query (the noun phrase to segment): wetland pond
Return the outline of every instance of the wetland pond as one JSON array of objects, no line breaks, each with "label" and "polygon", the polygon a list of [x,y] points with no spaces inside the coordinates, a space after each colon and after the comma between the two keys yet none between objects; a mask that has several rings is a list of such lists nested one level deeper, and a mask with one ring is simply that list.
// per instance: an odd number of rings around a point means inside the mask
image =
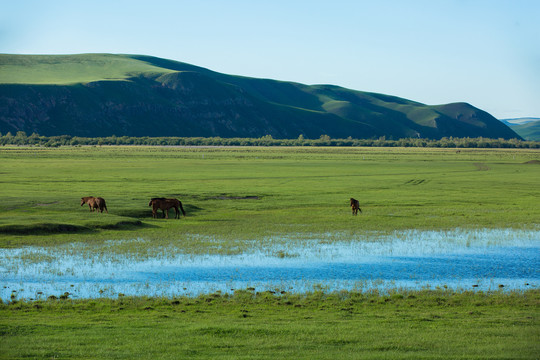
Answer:
[{"label": "wetland pond", "polygon": [[390,234],[364,234],[345,239],[336,234],[310,235],[309,240],[280,238],[264,240],[235,255],[201,255],[185,254],[174,248],[153,249],[150,255],[134,254],[117,250],[127,243],[134,247],[150,248],[151,244],[143,239],[112,241],[93,246],[77,243],[55,247],[27,247],[15,249],[0,249],[0,296],[3,301],[14,299],[45,299],[51,295],[59,296],[65,294],[72,299],[127,296],[194,296],[216,292],[231,293],[235,290],[253,288],[257,291],[309,292],[315,290],[333,291],[348,290],[368,291],[372,290],[385,291],[405,289],[446,288],[458,290],[522,290],[538,288],[540,284],[540,230],[485,229],[479,230],[456,230],[450,231],[407,231]]}]

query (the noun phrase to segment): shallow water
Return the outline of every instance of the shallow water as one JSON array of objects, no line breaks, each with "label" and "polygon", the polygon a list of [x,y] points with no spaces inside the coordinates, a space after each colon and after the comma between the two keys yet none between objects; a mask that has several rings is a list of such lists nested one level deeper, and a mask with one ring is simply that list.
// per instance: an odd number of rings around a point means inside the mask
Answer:
[{"label": "shallow water", "polygon": [[451,231],[408,231],[389,235],[365,234],[348,241],[329,241],[340,237],[335,234],[326,234],[308,241],[287,242],[282,239],[266,239],[259,246],[240,255],[192,255],[179,253],[173,249],[165,249],[152,256],[115,255],[112,249],[122,242],[110,242],[100,247],[72,244],[68,246],[52,248],[29,247],[20,249],[0,249],[0,296],[5,302],[11,298],[42,299],[50,295],[60,295],[68,292],[72,298],[116,297],[120,294],[158,296],[194,295],[219,291],[226,292],[253,287],[258,291],[273,290],[303,292],[319,289],[327,291],[350,290],[363,290],[416,289],[442,287],[458,289],[498,290],[519,290],[538,287],[540,283],[540,231],[508,230],[458,230]]}]

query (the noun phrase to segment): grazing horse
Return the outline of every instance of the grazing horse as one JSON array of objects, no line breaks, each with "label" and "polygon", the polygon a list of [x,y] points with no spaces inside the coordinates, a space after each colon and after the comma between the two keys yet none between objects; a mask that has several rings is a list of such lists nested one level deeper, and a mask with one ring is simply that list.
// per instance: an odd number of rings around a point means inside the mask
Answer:
[{"label": "grazing horse", "polygon": [[350,198],[350,204],[352,211],[352,215],[357,215],[358,211],[362,212],[359,206],[359,201],[353,198]]},{"label": "grazing horse", "polygon": [[178,199],[160,198],[152,198],[149,203],[149,206],[152,206],[152,212],[153,218],[157,218],[157,209],[161,209],[165,218],[168,219],[168,213],[169,209],[174,208],[175,210],[175,219],[180,217],[180,209],[185,217],[185,212],[183,208],[182,204]]},{"label": "grazing horse", "polygon": [[88,204],[89,207],[91,212],[95,211],[96,210],[100,211],[102,213],[104,209],[108,214],[108,212],[104,198],[98,197],[84,197],[82,198],[81,199],[81,206],[85,205],[83,204]]}]

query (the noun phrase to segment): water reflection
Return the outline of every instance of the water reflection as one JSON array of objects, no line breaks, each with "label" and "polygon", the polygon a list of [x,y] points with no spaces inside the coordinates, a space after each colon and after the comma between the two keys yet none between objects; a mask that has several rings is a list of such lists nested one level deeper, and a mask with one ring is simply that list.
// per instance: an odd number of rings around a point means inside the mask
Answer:
[{"label": "water reflection", "polygon": [[118,243],[114,242],[95,248],[72,244],[66,247],[7,249],[0,250],[0,296],[5,302],[11,297],[33,299],[69,293],[71,298],[116,297],[120,294],[158,296],[193,295],[218,291],[226,292],[253,287],[258,290],[281,290],[303,292],[322,287],[328,291],[345,289],[368,290],[375,289],[384,290],[397,288],[414,289],[437,286],[462,289],[496,290],[501,284],[506,289],[519,289],[534,288],[540,286],[540,231],[504,230],[455,230],[450,232],[425,232],[413,231],[389,235],[372,234],[350,241],[328,241],[336,238],[335,234],[324,235],[318,239],[302,242],[287,243],[279,239],[268,239],[258,249],[232,256],[209,255],[199,256],[176,253],[170,249],[163,249],[160,254],[149,256],[117,255],[106,250]]}]

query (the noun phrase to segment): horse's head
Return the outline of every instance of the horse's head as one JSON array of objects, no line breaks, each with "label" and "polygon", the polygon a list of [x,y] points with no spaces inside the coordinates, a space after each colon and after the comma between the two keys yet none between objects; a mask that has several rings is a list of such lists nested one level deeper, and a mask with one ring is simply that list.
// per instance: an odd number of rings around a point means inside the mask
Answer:
[{"label": "horse's head", "polygon": [[148,206],[152,206],[152,204],[154,200],[150,200],[149,204],[148,205]]},{"label": "horse's head", "polygon": [[86,203],[86,199],[85,198],[81,198],[81,206],[82,206]]}]

